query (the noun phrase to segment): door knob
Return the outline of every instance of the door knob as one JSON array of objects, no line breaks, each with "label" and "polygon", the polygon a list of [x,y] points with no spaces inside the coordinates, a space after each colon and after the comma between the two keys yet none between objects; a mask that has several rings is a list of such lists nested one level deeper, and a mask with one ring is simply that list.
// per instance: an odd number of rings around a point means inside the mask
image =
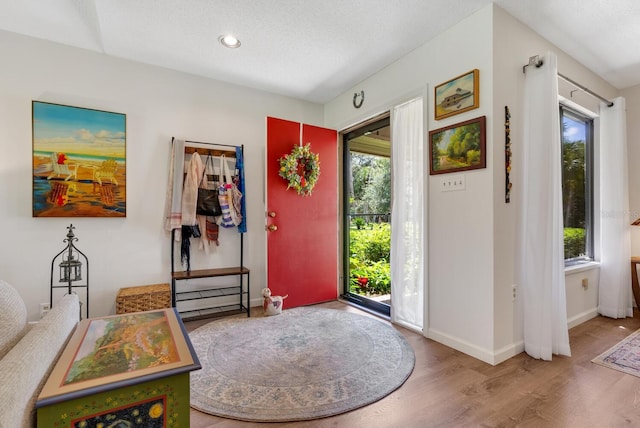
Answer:
[{"label": "door knob", "polygon": [[269,217],[273,218],[276,217],[276,213],[275,211],[271,211],[268,213]]},{"label": "door knob", "polygon": [[267,227],[268,230],[274,232],[277,230],[277,226],[272,224]]}]

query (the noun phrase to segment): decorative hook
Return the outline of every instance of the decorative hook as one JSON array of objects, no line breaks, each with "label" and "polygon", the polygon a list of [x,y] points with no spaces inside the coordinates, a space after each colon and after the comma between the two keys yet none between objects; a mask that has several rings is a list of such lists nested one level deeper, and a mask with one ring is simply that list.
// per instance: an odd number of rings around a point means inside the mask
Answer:
[{"label": "decorative hook", "polygon": [[[364,92],[363,90],[359,93],[361,94],[355,93],[354,92],[353,102],[353,106],[357,109],[361,107],[364,101]],[[357,100],[359,94],[361,97],[361,99],[359,103],[357,103]]]}]

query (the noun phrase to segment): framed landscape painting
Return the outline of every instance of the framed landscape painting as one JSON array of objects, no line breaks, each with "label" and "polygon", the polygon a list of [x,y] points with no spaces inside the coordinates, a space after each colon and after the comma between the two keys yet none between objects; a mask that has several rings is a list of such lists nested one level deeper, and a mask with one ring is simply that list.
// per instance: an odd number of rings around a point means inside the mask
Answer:
[{"label": "framed landscape painting", "polygon": [[476,69],[459,76],[435,87],[434,104],[435,119],[438,120],[464,112],[479,107],[479,70]]},{"label": "framed landscape painting", "polygon": [[117,113],[36,101],[32,101],[32,115],[33,217],[126,217],[126,115]]},{"label": "framed landscape painting", "polygon": [[430,156],[430,175],[477,169],[486,167],[486,140],[485,136],[486,120],[485,115],[477,118],[434,130],[429,132]]}]

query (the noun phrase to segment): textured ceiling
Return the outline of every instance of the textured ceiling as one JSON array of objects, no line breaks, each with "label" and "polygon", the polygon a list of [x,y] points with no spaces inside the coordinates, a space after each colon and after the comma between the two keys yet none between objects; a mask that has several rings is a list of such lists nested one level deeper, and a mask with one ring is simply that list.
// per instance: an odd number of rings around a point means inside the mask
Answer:
[{"label": "textured ceiling", "polygon": [[640,1],[636,0],[498,0],[494,2],[571,56],[618,89],[622,89],[640,84]]},{"label": "textured ceiling", "polygon": [[[0,29],[100,52],[113,56],[155,65],[320,103],[325,103],[488,4],[490,0],[168,0],[0,0]],[[619,89],[640,84],[640,0],[494,0],[497,4]],[[216,40],[224,33],[233,33],[243,42],[240,49],[225,49]]]}]

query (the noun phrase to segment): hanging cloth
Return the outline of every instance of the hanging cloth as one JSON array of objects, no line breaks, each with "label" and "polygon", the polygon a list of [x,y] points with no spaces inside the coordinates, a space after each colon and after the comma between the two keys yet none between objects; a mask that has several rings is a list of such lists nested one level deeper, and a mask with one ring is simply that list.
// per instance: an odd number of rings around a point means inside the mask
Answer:
[{"label": "hanging cloth", "polygon": [[391,316],[393,322],[418,332],[424,331],[424,295],[428,276],[426,265],[420,261],[424,260],[426,252],[425,233],[426,227],[424,214],[428,199],[422,192],[424,164],[423,99],[419,97],[393,107],[392,116],[392,154],[391,158],[394,175],[393,179],[391,229],[395,232],[391,233],[391,293],[392,305]]},{"label": "hanging cloth", "polygon": [[[209,256],[212,247],[212,243],[219,247],[218,234],[216,232],[218,228],[216,221],[216,217],[201,215],[197,214],[196,217],[201,235],[198,248],[203,251]],[[210,164],[210,169],[209,174],[214,176],[216,175],[214,170],[213,163],[208,161],[212,160],[210,154],[205,163],[204,162],[203,174],[205,178],[200,181],[200,188],[210,189],[211,187],[206,176],[207,174],[207,168]]]},{"label": "hanging cloth", "polygon": [[516,251],[516,279],[522,290],[523,312],[523,335],[525,352],[534,358],[552,361],[552,354],[571,356],[567,324],[563,231],[560,124],[558,111],[557,56],[549,51],[544,58],[544,66],[539,68],[531,67],[526,71],[523,105],[523,135],[520,155],[520,191],[518,221],[519,236]]},{"label": "hanging cloth", "polygon": [[198,152],[194,152],[191,156],[183,188],[182,197],[182,209],[181,254],[182,263],[186,266],[186,270],[190,272],[190,241],[191,237],[200,238],[201,234],[196,214],[196,210],[198,190],[204,168],[204,165]]},{"label": "hanging cloth", "polygon": [[614,105],[610,107],[602,103],[600,107],[600,175],[600,190],[601,218],[600,225],[601,250],[598,312],[602,315],[613,318],[633,317],[633,299],[629,279],[631,275],[631,267],[629,261],[631,257],[628,180],[627,165],[626,102],[622,96],[614,99]]},{"label": "hanging cloth", "polygon": [[169,173],[169,177],[165,205],[165,230],[169,232],[173,230],[177,229],[175,239],[180,241],[180,230],[182,223],[182,192],[184,168],[184,148],[185,144],[184,140],[173,139],[172,144]]},{"label": "hanging cloth", "polygon": [[188,226],[183,225],[181,232],[181,261],[187,272],[190,272],[190,248],[191,244],[190,240],[192,237],[196,238],[201,237],[200,229],[199,229],[198,225]]},{"label": "hanging cloth", "polygon": [[198,192],[198,188],[200,184],[202,175],[204,169],[204,165],[198,152],[194,152],[191,156],[183,188],[182,199],[182,225],[192,226],[197,224],[196,213],[196,209]]},{"label": "hanging cloth", "polygon": [[238,227],[238,232],[243,233],[247,232],[246,213],[246,196],[245,181],[244,168],[243,151],[241,147],[236,147],[236,177],[238,178],[236,184],[238,189],[242,195],[241,202],[241,210],[242,220]]},{"label": "hanging cloth", "polygon": [[236,227],[242,223],[241,207],[242,195],[239,190],[235,178],[230,175],[224,154],[221,158],[221,184],[218,188],[218,195],[222,213],[219,224],[223,227],[228,228]]}]

